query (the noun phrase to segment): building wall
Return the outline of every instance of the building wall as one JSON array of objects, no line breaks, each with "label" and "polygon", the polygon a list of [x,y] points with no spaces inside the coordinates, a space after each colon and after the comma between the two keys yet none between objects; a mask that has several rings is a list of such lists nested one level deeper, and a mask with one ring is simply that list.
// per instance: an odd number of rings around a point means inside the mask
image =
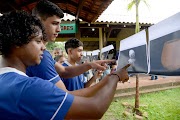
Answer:
[{"label": "building wall", "polygon": [[[131,28],[123,28],[119,33],[116,38],[108,38],[108,41],[116,41],[116,46],[115,46],[117,51],[118,49],[119,51],[120,41],[121,40],[122,40],[136,33],[134,32],[135,30]],[[82,42],[87,41],[99,41],[99,38],[93,38],[90,37],[86,38],[80,38],[80,39]],[[61,42],[62,41],[63,42],[69,39],[70,38],[57,38],[56,41]]]}]

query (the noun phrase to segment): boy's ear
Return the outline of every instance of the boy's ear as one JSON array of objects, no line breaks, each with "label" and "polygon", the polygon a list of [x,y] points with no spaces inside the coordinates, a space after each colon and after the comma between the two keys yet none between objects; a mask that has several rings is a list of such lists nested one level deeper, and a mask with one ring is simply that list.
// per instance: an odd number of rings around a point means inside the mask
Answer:
[{"label": "boy's ear", "polygon": [[72,49],[70,47],[67,51],[68,53],[66,54],[70,54],[68,55],[72,54]]}]

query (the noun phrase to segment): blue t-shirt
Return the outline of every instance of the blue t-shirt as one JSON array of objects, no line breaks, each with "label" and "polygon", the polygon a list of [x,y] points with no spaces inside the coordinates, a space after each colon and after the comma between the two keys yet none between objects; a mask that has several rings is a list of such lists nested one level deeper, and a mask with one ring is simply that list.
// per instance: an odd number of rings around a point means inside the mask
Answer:
[{"label": "blue t-shirt", "polygon": [[53,84],[45,80],[35,77],[27,77],[24,72],[19,71],[16,69],[8,67],[4,67],[6,68],[0,68],[0,83],[1,87],[0,94],[0,119],[2,120],[6,119],[19,120],[25,120],[29,119],[36,120],[36,119],[41,120],[48,120],[52,119],[59,120],[65,119],[64,118],[72,104],[75,97],[71,95],[58,88]]},{"label": "blue t-shirt", "polygon": [[[67,90],[71,91],[78,90],[84,88],[84,85],[86,81],[84,76],[82,73],[81,75],[73,77],[74,78],[67,78],[69,79],[62,78],[62,80],[65,85]],[[66,61],[61,65],[66,66],[71,66],[71,64]]]},{"label": "blue t-shirt", "polygon": [[44,50],[43,59],[42,59],[40,64],[39,65],[31,66],[26,69],[26,74],[30,77],[37,77],[41,78],[45,80],[47,80],[55,84],[60,80],[61,80],[60,76],[59,75],[56,71],[55,66],[56,60],[55,62],[51,55],[47,50]]}]

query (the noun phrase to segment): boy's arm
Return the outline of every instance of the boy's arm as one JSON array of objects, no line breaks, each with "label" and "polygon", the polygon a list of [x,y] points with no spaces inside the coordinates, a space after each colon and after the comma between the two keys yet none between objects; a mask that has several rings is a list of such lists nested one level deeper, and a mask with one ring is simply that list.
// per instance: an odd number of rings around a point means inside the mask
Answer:
[{"label": "boy's arm", "polygon": [[[92,96],[100,89],[104,82],[103,83],[103,78],[98,84],[94,85],[93,86],[78,90],[72,91],[68,91],[65,86],[63,82],[61,81],[63,80],[59,80],[56,84],[56,86],[65,91],[71,94],[76,96],[87,97],[91,97]],[[125,77],[126,73],[125,76],[124,73],[122,73],[122,75],[120,76],[123,76],[124,74]]]},{"label": "boy's arm", "polygon": [[129,78],[126,69],[126,68],[130,66],[128,65],[121,69],[117,70],[116,72],[106,76],[106,77],[97,84],[91,87],[86,88],[88,92],[91,88],[97,89],[93,96],[89,97],[81,97],[75,96],[72,105],[67,113],[65,118],[68,119],[100,119],[106,111],[108,108],[110,104],[113,99],[117,85],[117,84],[119,81],[124,82],[128,81]]},{"label": "boy's arm", "polygon": [[85,72],[90,69],[105,70],[106,68],[106,63],[111,63],[116,61],[114,60],[98,60],[96,61],[91,62],[87,63],[86,63],[76,66],[71,66],[65,67],[60,64],[61,63],[56,62],[55,65],[56,70],[60,76],[60,77],[65,78],[71,78],[75,76],[77,76]]}]

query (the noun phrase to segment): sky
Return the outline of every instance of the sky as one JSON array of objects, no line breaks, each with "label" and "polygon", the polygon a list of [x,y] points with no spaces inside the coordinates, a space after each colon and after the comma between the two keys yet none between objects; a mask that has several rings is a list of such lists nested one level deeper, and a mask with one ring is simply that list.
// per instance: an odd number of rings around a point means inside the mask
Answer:
[{"label": "sky", "polygon": [[[148,8],[143,2],[140,3],[139,8],[139,22],[142,23],[152,23],[154,24],[159,22],[179,12],[180,12],[180,0],[146,0],[149,6]],[[99,17],[97,20],[97,21],[101,21],[106,22],[106,21],[111,22],[136,22],[135,11],[135,6],[132,8],[133,9],[128,11],[127,8],[128,2],[129,4],[131,0],[114,0],[108,7]],[[74,17],[71,17],[69,14],[66,18],[66,14],[65,17],[62,19],[74,19]],[[1,13],[0,15],[1,17]]]},{"label": "sky", "polygon": [[[139,21],[142,23],[156,23],[165,19],[179,12],[180,12],[180,0],[146,0],[149,6],[148,8],[143,2],[140,3],[139,8]],[[108,7],[100,16],[97,21],[103,21],[122,22],[135,22],[135,5],[129,12],[127,9],[128,2],[129,4],[131,0],[114,0]]]}]

